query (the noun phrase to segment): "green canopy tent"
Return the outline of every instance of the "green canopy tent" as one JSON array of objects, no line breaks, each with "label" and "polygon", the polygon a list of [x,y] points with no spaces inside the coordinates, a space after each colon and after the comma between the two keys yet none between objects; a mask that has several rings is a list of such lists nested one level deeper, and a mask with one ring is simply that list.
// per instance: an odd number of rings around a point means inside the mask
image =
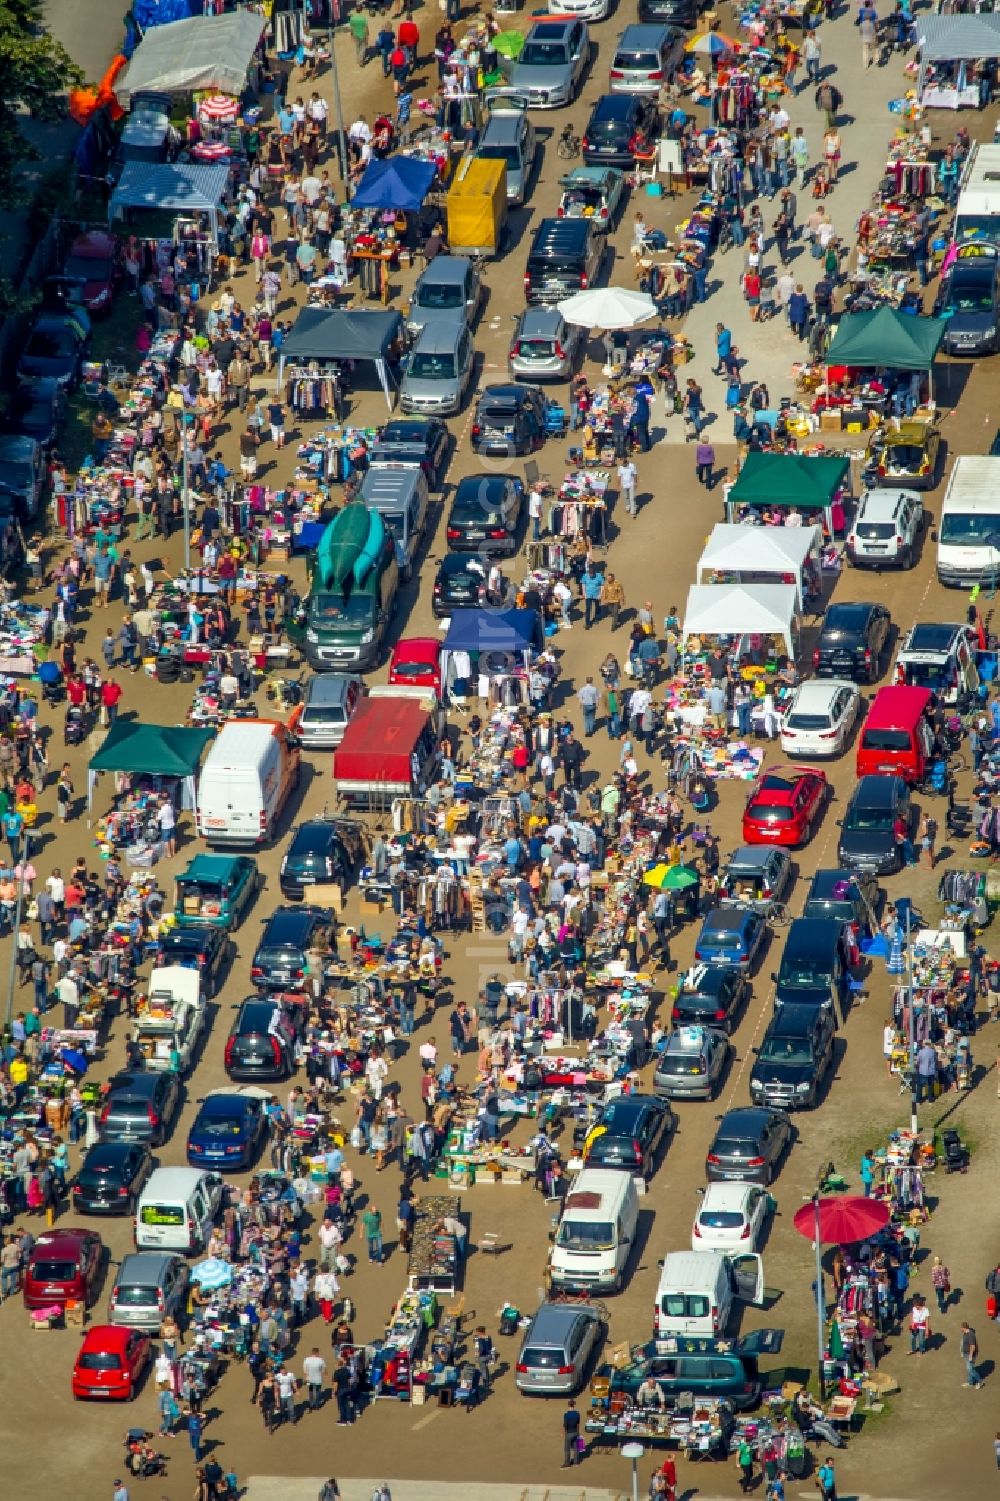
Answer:
[{"label": "green canopy tent", "polygon": [[756,509],[771,506],[783,506],[805,511],[823,511],[831,536],[834,531],[831,507],[850,472],[849,458],[841,455],[808,456],[797,453],[768,453],[753,451],[748,454],[726,501],[726,519],[731,522],[739,521],[740,508],[746,506]]},{"label": "green canopy tent", "polygon": [[100,748],[91,759],[88,768],[88,809],[91,804],[97,775],[102,772],[118,772],[178,779],[181,783],[183,808],[193,808],[195,801],[194,780],[203,751],[214,735],[213,730],[148,724],[136,721],[118,719],[110,728]]},{"label": "green canopy tent", "polygon": [[933,394],[933,364],[946,330],[946,320],[907,314],[882,306],[872,312],[842,315],[834,336],[824,356],[825,366],[844,364],[859,367],[880,367],[905,371],[928,371],[931,398]]}]

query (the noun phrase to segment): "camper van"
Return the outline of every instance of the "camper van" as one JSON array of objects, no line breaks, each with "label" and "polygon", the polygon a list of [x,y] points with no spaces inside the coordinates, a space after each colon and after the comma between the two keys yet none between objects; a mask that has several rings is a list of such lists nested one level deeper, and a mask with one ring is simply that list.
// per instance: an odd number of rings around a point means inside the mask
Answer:
[{"label": "camper van", "polygon": [[548,1273],[552,1287],[566,1290],[616,1292],[624,1285],[626,1268],[635,1239],[638,1216],[638,1195],[631,1172],[597,1168],[583,1170],[574,1179],[567,1194],[549,1258]]},{"label": "camper van", "polygon": [[937,553],[937,573],[939,581],[947,587],[970,588],[973,584],[994,581],[1000,571],[1000,456],[959,455],[955,461],[943,499],[938,530]]},{"label": "camper van", "polygon": [[960,184],[953,231],[954,239],[960,244],[971,239],[1000,243],[1000,143],[982,143],[972,147]]},{"label": "camper van", "polygon": [[272,838],[280,815],[300,776],[300,752],[298,743],[281,723],[263,720],[234,720],[223,725],[203,765],[198,785],[196,815],[198,832],[211,845],[259,846]]}]

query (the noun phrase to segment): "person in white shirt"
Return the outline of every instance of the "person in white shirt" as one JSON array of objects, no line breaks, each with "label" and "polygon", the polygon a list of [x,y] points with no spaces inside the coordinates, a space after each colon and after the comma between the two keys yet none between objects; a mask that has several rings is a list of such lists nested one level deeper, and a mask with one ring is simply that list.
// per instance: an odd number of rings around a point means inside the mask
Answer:
[{"label": "person in white shirt", "polygon": [[308,1407],[312,1410],[317,1410],[322,1403],[323,1387],[326,1375],[326,1363],[318,1348],[314,1348],[310,1355],[306,1356],[303,1362],[303,1374],[307,1392]]},{"label": "person in white shirt", "polygon": [[170,856],[175,855],[175,825],[176,821],[172,804],[169,798],[164,798],[160,805],[157,816],[161,837]]},{"label": "person in white shirt", "polygon": [[433,1068],[437,1065],[438,1051],[435,1040],[432,1036],[428,1041],[422,1044],[419,1049],[419,1054],[422,1065],[425,1069]]},{"label": "person in white shirt", "polygon": [[570,608],[572,600],[572,594],[566,582],[560,578],[553,587],[553,595],[559,606],[561,614],[560,624],[563,630],[571,630]]}]

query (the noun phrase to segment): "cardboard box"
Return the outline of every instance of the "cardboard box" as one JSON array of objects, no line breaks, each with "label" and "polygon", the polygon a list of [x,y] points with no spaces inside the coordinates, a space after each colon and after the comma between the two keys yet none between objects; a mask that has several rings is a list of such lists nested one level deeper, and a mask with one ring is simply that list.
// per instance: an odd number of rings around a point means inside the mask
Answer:
[{"label": "cardboard box", "polygon": [[819,426],[821,431],[842,431],[842,419],[840,410],[824,410],[819,414],[820,418]]},{"label": "cardboard box", "polygon": [[614,1346],[610,1354],[610,1363],[614,1368],[619,1370],[625,1368],[629,1364],[631,1351],[629,1343],[625,1341]]}]

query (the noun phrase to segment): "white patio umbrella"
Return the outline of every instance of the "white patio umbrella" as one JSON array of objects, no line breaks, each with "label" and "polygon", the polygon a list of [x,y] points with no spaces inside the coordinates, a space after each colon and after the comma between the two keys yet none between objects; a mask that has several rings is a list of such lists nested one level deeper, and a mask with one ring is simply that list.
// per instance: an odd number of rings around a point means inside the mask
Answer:
[{"label": "white patio umbrella", "polygon": [[634,328],[658,316],[657,308],[652,298],[647,294],[619,287],[604,287],[584,290],[558,303],[558,309],[567,322],[599,330],[624,330]]}]

